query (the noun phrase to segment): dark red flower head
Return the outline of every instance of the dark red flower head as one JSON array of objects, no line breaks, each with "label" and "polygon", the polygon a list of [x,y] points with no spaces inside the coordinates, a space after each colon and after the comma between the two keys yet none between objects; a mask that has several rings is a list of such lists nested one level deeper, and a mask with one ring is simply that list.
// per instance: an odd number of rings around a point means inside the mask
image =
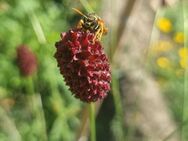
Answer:
[{"label": "dark red flower head", "polygon": [[85,102],[94,102],[105,97],[107,93],[110,89],[110,84],[111,78],[108,59],[107,58],[99,41],[93,41],[94,39],[94,34],[89,32],[81,31],[77,29],[74,29],[62,34],[61,35],[61,40],[55,44],[57,51],[56,49],[55,57],[58,63],[58,66],[60,69],[61,74],[63,75],[66,83],[70,88],[75,97]]},{"label": "dark red flower head", "polygon": [[23,45],[22,45],[18,47],[17,50],[17,57],[18,65],[20,69],[21,74],[25,76],[29,76],[33,74],[35,71],[36,73],[37,67],[37,60],[35,55],[27,46]]}]

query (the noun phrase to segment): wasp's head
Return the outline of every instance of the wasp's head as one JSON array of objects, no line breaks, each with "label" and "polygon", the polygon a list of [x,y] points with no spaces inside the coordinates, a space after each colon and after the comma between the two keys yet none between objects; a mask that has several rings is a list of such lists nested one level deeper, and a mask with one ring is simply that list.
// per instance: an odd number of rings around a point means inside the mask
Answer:
[{"label": "wasp's head", "polygon": [[85,16],[83,16],[83,22],[84,22],[83,26],[86,30],[87,29],[91,31],[95,31],[98,30],[99,27],[98,22],[100,18],[101,17],[99,17],[94,13],[90,13]]}]

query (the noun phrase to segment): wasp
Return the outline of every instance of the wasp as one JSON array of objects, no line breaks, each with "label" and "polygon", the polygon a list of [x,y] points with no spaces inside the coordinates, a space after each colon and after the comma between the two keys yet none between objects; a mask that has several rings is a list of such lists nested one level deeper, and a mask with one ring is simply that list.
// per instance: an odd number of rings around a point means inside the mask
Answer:
[{"label": "wasp", "polygon": [[108,31],[107,27],[105,26],[104,22],[97,14],[93,13],[84,14],[80,11],[78,9],[72,8],[74,11],[83,16],[80,20],[77,25],[77,28],[82,29],[86,31],[89,31],[95,34],[94,39],[95,41],[95,39],[100,41],[102,37],[102,35],[106,35]]}]

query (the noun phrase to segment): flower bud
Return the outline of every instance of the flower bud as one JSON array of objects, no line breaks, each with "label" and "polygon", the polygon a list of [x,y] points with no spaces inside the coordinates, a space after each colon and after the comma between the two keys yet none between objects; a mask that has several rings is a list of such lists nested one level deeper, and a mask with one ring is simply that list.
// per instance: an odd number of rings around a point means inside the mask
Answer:
[{"label": "flower bud", "polygon": [[56,52],[54,56],[56,58],[60,72],[64,77],[66,83],[69,87],[74,96],[85,102],[94,102],[105,97],[110,89],[110,85],[111,77],[108,59],[107,58],[99,41],[94,41],[94,33],[86,32],[78,29],[74,29],[68,31],[61,34],[61,40],[55,44],[56,48]]}]

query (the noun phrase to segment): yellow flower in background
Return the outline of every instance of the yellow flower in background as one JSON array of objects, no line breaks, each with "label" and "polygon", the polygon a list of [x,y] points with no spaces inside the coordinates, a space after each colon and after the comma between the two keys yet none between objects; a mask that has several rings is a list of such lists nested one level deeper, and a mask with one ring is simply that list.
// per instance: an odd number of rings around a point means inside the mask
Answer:
[{"label": "yellow flower in background", "polygon": [[165,69],[170,68],[171,64],[170,65],[170,60],[166,57],[160,57],[157,59],[157,63],[159,67]]},{"label": "yellow flower in background", "polygon": [[179,62],[181,67],[185,69],[186,68],[188,68],[188,48],[184,47],[183,47],[179,49],[178,53],[180,57],[180,62]]},{"label": "yellow flower in background", "polygon": [[166,18],[162,17],[164,18],[159,18],[157,22],[157,27],[163,32],[168,33],[172,31],[172,22],[167,18]]},{"label": "yellow flower in background", "polygon": [[167,41],[160,40],[162,41],[158,41],[156,44],[155,42],[153,46],[152,47],[152,51],[158,53],[163,52],[167,52],[171,50],[173,46],[171,42]]},{"label": "yellow flower in background", "polygon": [[184,47],[183,47],[179,49],[178,53],[181,58],[188,58],[188,48]]},{"label": "yellow flower in background", "polygon": [[176,32],[173,38],[173,39],[176,43],[183,44],[184,42],[184,33],[182,32],[177,32],[177,34]]}]

